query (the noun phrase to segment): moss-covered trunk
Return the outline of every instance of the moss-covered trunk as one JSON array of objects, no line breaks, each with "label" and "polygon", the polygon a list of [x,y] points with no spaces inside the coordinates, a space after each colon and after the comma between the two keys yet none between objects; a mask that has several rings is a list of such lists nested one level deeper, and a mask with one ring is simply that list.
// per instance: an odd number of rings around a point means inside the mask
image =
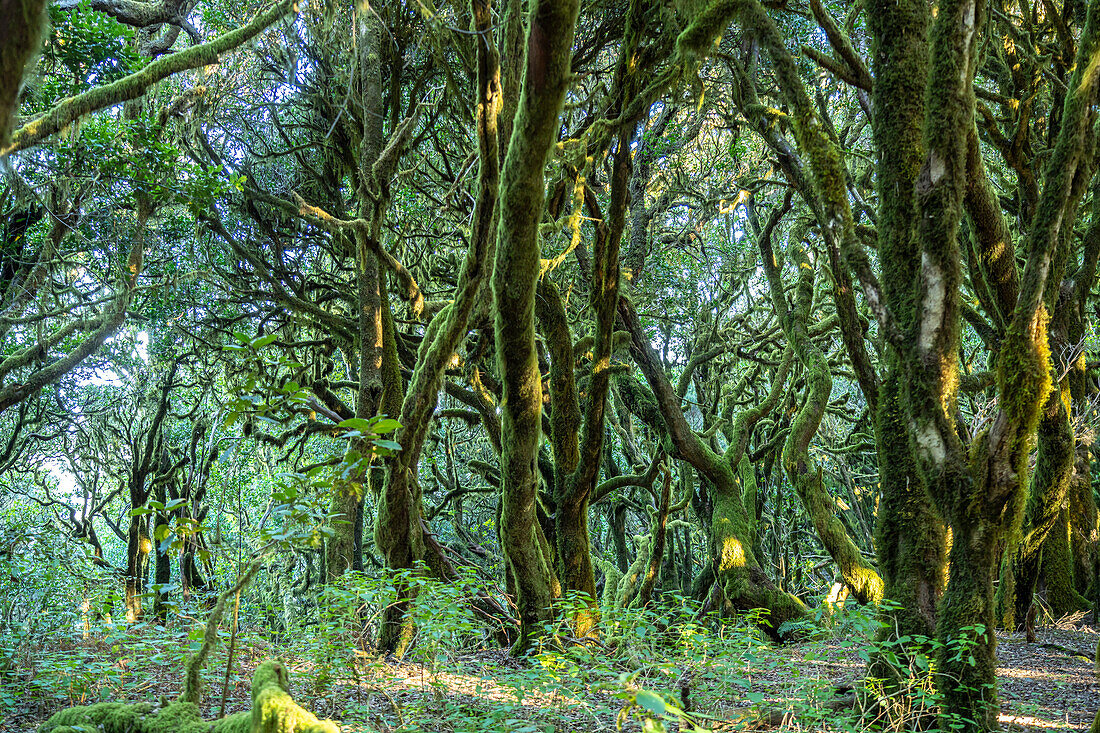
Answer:
[{"label": "moss-covered trunk", "polygon": [[1089,607],[1089,603],[1076,589],[1074,565],[1070,542],[1070,524],[1067,509],[1063,508],[1058,514],[1056,519],[1042,546],[1040,571],[1045,587],[1047,602],[1054,617],[1057,618]]},{"label": "moss-covered trunk", "polygon": [[700,595],[712,591],[711,602],[738,611],[767,610],[760,618],[761,627],[774,636],[780,637],[783,623],[804,617],[807,610],[799,599],[777,588],[763,571],[752,549],[754,514],[745,504],[745,492],[737,471],[753,425],[777,405],[791,362],[790,353],[785,356],[768,396],[763,403],[740,414],[730,432],[730,447],[724,455],[716,454],[691,428],[683,414],[680,400],[664,372],[632,304],[624,297],[619,304],[620,319],[631,336],[631,353],[653,394],[644,393],[642,387],[624,378],[620,383],[620,392],[635,414],[648,424],[666,434],[676,457],[683,459],[696,469],[710,489],[710,562],[701,579],[705,582],[692,589]]},{"label": "moss-covered trunk", "polygon": [[[167,512],[161,510],[156,512],[154,523],[153,538],[155,545],[154,581],[156,588],[154,600],[154,614],[159,622],[163,623],[167,618],[167,600],[169,595],[166,589],[171,580],[171,561],[167,544],[164,540],[167,536],[169,525],[169,517]],[[167,481],[163,479],[157,482],[155,493],[156,501],[163,506],[168,502],[167,489]]]},{"label": "moss-covered trunk", "polygon": [[996,731],[999,708],[997,704],[993,577],[999,540],[998,528],[978,519],[974,524],[953,523],[954,536],[950,553],[951,575],[941,604],[938,622],[938,638],[944,645],[937,657],[937,689],[941,697],[941,721],[947,729]]},{"label": "moss-covered trunk", "polygon": [[[381,180],[390,170],[375,170],[383,151],[383,120],[385,109],[383,98],[381,45],[382,29],[377,14],[362,12],[353,31],[357,37],[357,54],[354,80],[363,121],[357,153],[358,170],[353,172],[353,179],[360,182],[359,214],[370,222],[370,232],[354,231],[355,285],[357,306],[356,329],[358,353],[355,417],[367,419],[378,413],[383,391],[383,310],[390,306],[382,297],[385,292],[384,275],[375,254],[371,252],[364,237],[379,238],[388,203],[388,181]],[[357,481],[348,483],[334,494],[330,511],[340,519],[333,526],[333,535],[326,544],[325,565],[326,576],[331,580],[351,569],[362,569],[360,530],[362,526],[363,487],[368,481],[367,468]],[[365,456],[367,446],[359,440],[353,447]]]},{"label": "moss-covered trunk", "polygon": [[[928,73],[928,32],[931,16],[928,4],[920,0],[902,0],[894,3],[873,3],[867,7],[874,79],[872,127],[877,157],[878,225],[883,297],[902,332],[910,332],[916,320],[913,283],[918,280],[920,259],[916,237],[915,188],[923,158],[924,96]],[[903,638],[931,638],[935,632],[936,607],[946,582],[946,542],[943,521],[931,504],[909,446],[909,414],[904,400],[902,355],[891,346],[883,367],[875,427],[876,452],[879,470],[880,495],[875,532],[875,544],[887,602],[881,609],[881,643]],[[895,668],[884,654],[872,660],[870,676],[888,680],[907,674],[908,661],[902,656],[900,668]]]},{"label": "moss-covered trunk", "polygon": [[[780,271],[772,250],[771,235],[773,228],[770,224],[759,238],[759,246],[773,301],[782,329],[803,367],[807,387],[803,405],[793,420],[782,454],[783,466],[814,526],[817,535],[836,564],[846,585],[860,603],[876,603],[882,599],[883,583],[876,570],[864,558],[835,512],[834,502],[823,482],[821,471],[814,466],[809,455],[809,446],[822,421],[832,389],[832,376],[825,354],[810,338],[809,327],[813,299],[814,265],[801,241],[793,242],[791,252],[798,274],[794,308],[787,303]],[[752,536],[750,523],[748,537]]]},{"label": "moss-covered trunk", "polygon": [[[143,612],[142,599],[147,579],[149,555],[152,545],[148,529],[149,519],[146,514],[131,517],[127,533],[127,562],[124,583],[124,597],[127,621],[133,622],[141,619]],[[144,509],[144,500],[135,509]]]},{"label": "moss-covered trunk", "polygon": [[26,65],[40,51],[47,19],[45,0],[0,0],[0,14],[5,20],[0,31],[0,152],[9,145],[12,122],[19,108],[19,93],[22,87]]},{"label": "moss-covered trunk", "polygon": [[1051,393],[1044,408],[1037,432],[1038,448],[1035,467],[1027,497],[1021,525],[1018,529],[1010,527],[1000,571],[1000,579],[997,589],[997,623],[1007,628],[1022,628],[1032,601],[1039,574],[1041,551],[1062,510],[1072,478],[1076,451],[1068,410],[1069,391],[1067,386]]},{"label": "moss-covered trunk", "polygon": [[540,263],[539,222],[544,208],[544,163],[557,135],[559,113],[570,81],[569,64],[579,5],[578,0],[537,0],[530,9],[525,67],[511,141],[503,166],[500,193],[500,216],[492,281],[497,359],[502,384],[501,535],[504,552],[515,581],[521,627],[515,650],[523,650],[540,621],[549,615],[549,605],[556,589],[552,586],[549,560],[538,538],[536,511],[539,475],[535,464],[541,436],[542,388],[534,337],[534,298]]},{"label": "moss-covered trunk", "polygon": [[[467,332],[468,321],[489,268],[489,254],[496,224],[499,173],[498,118],[502,104],[499,58],[493,43],[478,43],[476,80],[478,92],[477,127],[480,159],[477,197],[469,248],[460,272],[454,300],[431,320],[421,346],[418,362],[401,406],[396,438],[403,450],[389,463],[379,501],[374,541],[391,569],[412,569],[422,558],[435,575],[444,580],[454,580],[457,575],[435,540],[424,532],[425,523],[421,513],[421,491],[417,475],[420,455],[431,425],[446,368]],[[384,617],[380,646],[399,655],[404,652],[411,630],[403,617],[414,589],[401,586],[399,602],[390,605]],[[491,34],[491,4],[486,0],[472,0],[471,7],[474,30],[481,34]],[[386,332],[392,339],[392,323],[388,322]],[[488,613],[475,601],[475,609]]]}]

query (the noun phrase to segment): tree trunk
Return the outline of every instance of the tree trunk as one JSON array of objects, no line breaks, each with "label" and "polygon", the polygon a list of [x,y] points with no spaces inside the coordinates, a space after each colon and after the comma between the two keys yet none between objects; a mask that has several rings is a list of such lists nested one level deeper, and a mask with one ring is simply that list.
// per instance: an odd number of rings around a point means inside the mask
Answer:
[{"label": "tree trunk", "polygon": [[579,4],[576,0],[538,0],[531,6],[527,42],[526,64],[511,142],[503,166],[500,193],[500,218],[492,284],[498,369],[502,381],[501,532],[504,555],[515,578],[520,627],[519,638],[513,648],[517,652],[524,650],[543,619],[548,618],[550,602],[558,589],[552,586],[549,559],[539,541],[536,512],[539,475],[536,466],[541,431],[542,389],[534,338],[534,296],[540,266],[538,225],[543,211],[544,190],[543,171],[548,152],[556,139],[560,109],[570,80],[569,63]]},{"label": "tree trunk", "polygon": [[148,515],[131,517],[127,538],[127,566],[125,578],[125,598],[126,618],[128,622],[140,621],[143,613],[141,596],[144,591],[147,577],[148,559],[151,548],[151,542],[148,530]]},{"label": "tree trunk", "polygon": [[[154,613],[159,623],[163,624],[167,620],[167,602],[169,595],[165,587],[171,582],[171,563],[168,548],[160,549],[169,528],[169,515],[163,511],[158,511],[155,516],[153,540],[156,546],[154,577],[154,584],[158,586],[154,601]],[[160,481],[157,486],[155,493],[157,501],[162,505],[167,504],[167,481]]]}]

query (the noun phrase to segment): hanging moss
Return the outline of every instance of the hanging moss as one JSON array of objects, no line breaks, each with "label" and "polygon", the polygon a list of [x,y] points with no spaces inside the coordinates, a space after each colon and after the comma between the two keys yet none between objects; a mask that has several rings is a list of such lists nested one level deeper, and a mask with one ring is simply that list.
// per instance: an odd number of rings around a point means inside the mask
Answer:
[{"label": "hanging moss", "polygon": [[[95,88],[77,96],[67,98],[43,115],[21,127],[11,135],[10,144],[0,145],[0,155],[16,152],[37,144],[87,114],[143,96],[152,85],[172,75],[183,71],[217,63],[219,56],[243,44],[289,13],[297,11],[297,3],[290,0],[283,0],[264,12],[259,14],[248,24],[206,43],[158,58],[140,70],[113,83]],[[22,0],[21,4],[29,10],[40,4],[34,0]],[[6,2],[0,9],[7,11]],[[7,64],[6,52],[2,63]],[[6,51],[7,44],[0,44]],[[1,85],[8,79],[0,79]]]}]

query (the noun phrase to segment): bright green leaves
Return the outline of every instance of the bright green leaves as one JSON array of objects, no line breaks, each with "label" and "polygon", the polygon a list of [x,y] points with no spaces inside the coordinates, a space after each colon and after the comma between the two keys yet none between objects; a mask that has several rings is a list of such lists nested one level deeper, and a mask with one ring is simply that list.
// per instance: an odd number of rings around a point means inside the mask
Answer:
[{"label": "bright green leaves", "polygon": [[55,5],[49,7],[52,30],[48,38],[42,58],[46,73],[34,96],[45,106],[52,105],[62,98],[80,93],[93,87],[113,82],[140,69],[148,60],[134,50],[133,43],[135,32],[133,28],[120,23],[104,13],[93,11],[86,0],[73,10],[62,10]]},{"label": "bright green leaves", "polygon": [[381,435],[390,433],[402,426],[398,421],[382,415],[369,418],[352,418],[341,421],[336,426],[340,428],[347,428],[348,430],[342,437],[351,439],[356,438],[365,438],[372,447],[372,454],[384,456],[391,455],[395,452],[401,450],[402,446],[395,441],[377,437]]},{"label": "bright green leaves", "polygon": [[280,383],[274,382],[274,375],[283,370],[300,369],[303,365],[280,353],[273,353],[268,349],[278,339],[274,333],[253,337],[237,331],[231,333],[236,343],[223,344],[222,350],[239,353],[244,359],[237,373],[239,381],[236,387],[236,396],[228,403],[222,427],[228,428],[242,420],[254,419],[271,424],[280,424],[279,416],[285,413],[310,409],[310,395],[298,382],[290,380]]}]

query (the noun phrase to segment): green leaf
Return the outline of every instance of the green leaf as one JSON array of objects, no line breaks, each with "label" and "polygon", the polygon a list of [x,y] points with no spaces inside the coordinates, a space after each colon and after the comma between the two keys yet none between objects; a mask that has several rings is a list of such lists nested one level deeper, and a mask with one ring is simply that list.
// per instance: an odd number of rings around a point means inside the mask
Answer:
[{"label": "green leaf", "polygon": [[372,424],[370,420],[363,418],[349,418],[338,423],[336,427],[347,428],[360,431],[362,433],[369,433],[373,432],[372,428]]},{"label": "green leaf", "polygon": [[403,448],[400,444],[394,441],[385,439],[374,440],[374,445],[378,446],[378,447],[394,451],[399,451]]},{"label": "green leaf", "polygon": [[383,434],[391,432],[401,427],[401,424],[396,420],[389,418],[376,420],[372,428],[372,432],[379,434]]},{"label": "green leaf", "polygon": [[666,705],[664,699],[656,693],[648,690],[639,690],[635,696],[635,702],[639,705],[655,715],[663,715],[666,709]]}]

